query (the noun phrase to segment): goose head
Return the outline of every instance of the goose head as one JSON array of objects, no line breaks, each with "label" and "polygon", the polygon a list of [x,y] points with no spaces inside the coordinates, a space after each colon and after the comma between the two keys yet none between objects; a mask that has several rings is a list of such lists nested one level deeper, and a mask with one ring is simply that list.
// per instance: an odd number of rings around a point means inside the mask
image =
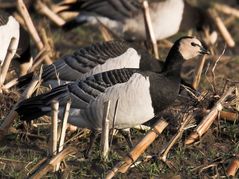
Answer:
[{"label": "goose head", "polygon": [[173,46],[170,50],[165,62],[163,69],[163,71],[171,71],[173,70],[180,71],[181,69],[182,64],[186,61],[196,57],[200,55],[206,54],[210,54],[210,53],[202,44],[197,38],[188,36],[183,36],[185,37],[182,37],[175,42]]},{"label": "goose head", "polygon": [[202,44],[197,38],[193,37],[184,37],[180,39],[179,42],[178,50],[179,52],[185,60],[189,60],[196,57],[200,55],[208,54],[209,55],[210,53]]}]

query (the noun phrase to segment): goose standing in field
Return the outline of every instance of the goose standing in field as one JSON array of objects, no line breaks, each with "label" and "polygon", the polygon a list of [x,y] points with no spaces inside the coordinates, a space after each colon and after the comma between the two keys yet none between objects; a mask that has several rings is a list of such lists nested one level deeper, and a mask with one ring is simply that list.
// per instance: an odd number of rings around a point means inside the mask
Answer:
[{"label": "goose standing in field", "polygon": [[[141,4],[142,0],[78,0],[75,2],[62,4],[66,6],[64,11],[78,11],[80,12],[78,16],[64,25],[64,29],[70,29],[78,26],[84,24],[96,26],[99,25],[99,21],[102,23],[120,37],[122,37],[128,40],[145,40],[145,29],[143,13]],[[159,40],[169,37],[175,34],[180,31],[184,31],[193,28],[201,29],[203,25],[211,26],[209,17],[206,11],[197,7],[192,6],[185,0],[166,0],[164,1],[154,1],[150,2],[150,12],[152,21],[153,29],[154,30],[156,39]]]},{"label": "goose standing in field", "polygon": [[15,37],[17,42],[14,48],[17,49],[14,59],[13,63],[17,65],[16,70],[19,75],[19,76],[24,75],[26,74],[31,62],[30,41],[28,33],[24,30],[14,17],[3,11],[0,11],[0,42],[1,40],[0,47],[0,64],[2,65],[5,59],[7,52],[9,44],[10,44],[11,38]]},{"label": "goose standing in field", "polygon": [[114,124],[114,128],[121,129],[130,128],[143,123],[151,119],[164,109],[174,102],[179,92],[181,80],[180,75],[181,67],[185,60],[188,60],[202,54],[208,54],[208,51],[204,48],[199,40],[193,37],[183,37],[175,42],[168,55],[161,74],[156,71],[147,71],[139,69],[134,69],[126,68],[113,70],[97,74],[76,82],[63,85],[53,89],[49,92],[23,101],[19,104],[16,110],[19,115],[21,120],[31,120],[41,116],[49,114],[51,111],[51,103],[54,99],[59,101],[60,107],[60,117],[62,117],[63,108],[69,98],[72,100],[72,104],[68,122],[78,127],[91,129],[93,131],[100,131],[102,127],[103,110],[104,102],[110,99],[111,103],[111,107],[109,113],[110,127],[112,127],[115,106],[118,99],[117,117]]},{"label": "goose standing in field", "polygon": [[[119,40],[113,41],[96,43],[85,47],[80,48],[70,55],[64,56],[57,60],[52,64],[43,66],[42,78],[44,85],[49,85],[53,87],[59,86],[59,84],[65,84],[66,82],[70,82],[86,78],[95,74],[115,69],[126,68],[139,68],[143,70],[153,70],[159,72],[161,71],[164,63],[156,59],[145,49],[139,47],[134,44]],[[30,82],[32,78],[32,74],[29,74],[19,79],[19,86],[23,86],[29,82]]]}]

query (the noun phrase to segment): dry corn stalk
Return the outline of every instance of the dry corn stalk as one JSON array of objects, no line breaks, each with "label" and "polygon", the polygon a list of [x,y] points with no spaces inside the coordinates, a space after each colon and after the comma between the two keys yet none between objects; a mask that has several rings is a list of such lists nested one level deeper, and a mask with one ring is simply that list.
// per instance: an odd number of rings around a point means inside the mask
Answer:
[{"label": "dry corn stalk", "polygon": [[61,152],[56,155],[50,159],[41,160],[40,162],[41,163],[36,165],[38,166],[34,171],[29,174],[31,175],[27,177],[30,179],[32,179],[41,178],[50,171],[52,171],[58,163],[59,163],[67,157],[68,155],[73,154],[77,152],[77,149],[73,147],[68,147]]},{"label": "dry corn stalk", "polygon": [[7,52],[7,53],[2,66],[1,68],[0,81],[0,86],[2,86],[3,85],[7,75],[8,70],[10,66],[11,61],[13,58],[16,52],[17,48],[17,43],[16,38],[13,37],[10,42]]},{"label": "dry corn stalk", "polygon": [[50,142],[51,140],[50,149],[50,155],[54,156],[55,154],[56,156],[57,150],[57,138],[58,140],[57,131],[58,121],[59,105],[59,101],[53,100],[51,106],[52,110],[51,119],[52,123],[51,128],[51,138]]},{"label": "dry corn stalk", "polygon": [[174,45],[173,44],[170,40],[166,39],[162,39],[160,42],[161,46],[162,44],[164,48],[170,48]]},{"label": "dry corn stalk", "polygon": [[138,126],[134,126],[133,128],[139,130],[144,131],[148,131],[152,128],[151,127],[144,125],[136,125]]},{"label": "dry corn stalk", "polygon": [[67,123],[69,115],[71,104],[71,100],[68,100],[68,101],[64,110],[63,120],[62,121],[62,125],[60,139],[59,145],[58,152],[61,152],[63,148],[65,136],[65,134],[67,127]]},{"label": "dry corn stalk", "polygon": [[14,86],[18,84],[18,78],[15,78],[13,79],[5,84],[4,83],[3,90],[7,90]]},{"label": "dry corn stalk", "polygon": [[128,169],[138,158],[148,147],[158,136],[158,135],[162,133],[165,128],[166,128],[168,124],[166,121],[162,120],[160,120],[147,134],[135,147],[136,148],[132,149],[130,153],[125,157],[123,161],[118,163],[112,170],[110,170],[106,177],[106,179],[109,179],[115,176],[118,172],[125,173]]},{"label": "dry corn stalk", "polygon": [[[237,85],[236,87],[235,93],[236,97],[237,101],[239,98],[239,87]],[[235,108],[238,113],[239,111],[239,103],[237,102],[236,101]]]},{"label": "dry corn stalk", "polygon": [[[23,1],[24,0],[17,0],[17,6],[19,11],[23,18],[28,30],[37,46],[38,50],[42,50],[44,47],[44,46],[33,23],[26,7]],[[52,63],[51,59],[47,56],[46,55],[45,59],[44,59],[47,64],[51,64]]]},{"label": "dry corn stalk", "polygon": [[239,168],[239,160],[238,159],[234,159],[230,165],[229,166],[226,172],[228,176],[233,176],[233,178],[236,174]]},{"label": "dry corn stalk", "polygon": [[100,25],[99,26],[99,30],[100,30],[103,37],[105,41],[109,41],[114,39],[113,38],[111,34],[107,28],[101,23],[99,23]]},{"label": "dry corn stalk", "polygon": [[[55,156],[57,154],[57,150],[58,134],[58,121],[59,105],[59,101],[53,100],[51,104],[51,110],[52,108],[51,115],[51,123],[52,121],[51,128],[51,134],[49,150],[51,156]],[[53,170],[55,173],[56,169],[60,169],[59,168],[57,164],[56,168],[55,166]]]},{"label": "dry corn stalk", "polygon": [[190,122],[193,118],[194,117],[191,112],[189,115],[188,113],[188,115],[184,117],[183,121],[178,131],[163,149],[161,150],[160,155],[158,158],[159,158],[163,161],[165,162],[167,160],[166,158],[169,152],[169,151],[180,137],[181,137],[186,127]]},{"label": "dry corn stalk", "polygon": [[56,13],[62,18],[66,21],[71,20],[74,18],[76,18],[79,14],[79,12],[67,11],[63,11],[69,9],[67,8],[69,7],[65,6],[60,5],[63,3],[58,3],[60,4],[52,5],[51,6],[51,10],[55,13]]},{"label": "dry corn stalk", "polygon": [[108,159],[109,145],[109,118],[108,118],[110,107],[110,101],[108,101],[104,103],[104,110],[102,124],[101,142],[101,151],[102,157],[105,161],[106,160]]},{"label": "dry corn stalk", "polygon": [[[66,6],[62,6],[62,3],[58,3],[58,4],[51,5],[51,9],[54,13],[58,13],[62,11],[67,10],[67,7]],[[64,20],[65,20],[65,19],[63,16]],[[61,14],[60,16],[62,17]]]},{"label": "dry corn stalk", "polygon": [[[65,137],[67,127],[67,123],[69,115],[71,104],[71,100],[68,100],[64,110],[63,118],[62,123],[60,138],[58,150],[58,153],[62,151],[63,149]],[[58,163],[56,167],[56,171],[58,171],[60,166],[60,163]]]},{"label": "dry corn stalk", "polygon": [[20,14],[19,14],[17,11],[13,13],[14,18],[18,21],[23,28],[27,31],[27,28],[25,24],[24,20]]},{"label": "dry corn stalk", "polygon": [[78,0],[64,0],[57,4],[51,4],[51,7],[50,7],[53,12],[56,13],[66,21],[70,20],[74,18],[79,15],[79,12],[75,12],[71,11],[72,12],[67,11],[63,11],[68,9],[68,7],[66,6],[64,6],[64,4],[76,2]]},{"label": "dry corn stalk", "polygon": [[201,60],[199,65],[198,65],[196,70],[195,73],[194,80],[192,86],[194,89],[197,89],[199,85],[202,73],[203,68],[206,60],[206,56],[205,54],[202,58],[202,60]]},{"label": "dry corn stalk", "polygon": [[235,42],[231,35],[225,26],[222,20],[214,9],[209,9],[208,11],[214,22],[222,36],[225,41],[229,47],[233,47],[235,46]]},{"label": "dry corn stalk", "polygon": [[233,25],[236,19],[234,16],[232,16],[228,17],[228,18],[224,20],[224,23],[226,27]]},{"label": "dry corn stalk", "polygon": [[61,12],[57,14],[64,19],[66,21],[72,20],[72,19],[76,18],[79,14],[80,13],[76,12],[70,11],[72,12]]},{"label": "dry corn stalk", "polygon": [[18,115],[16,111],[15,110],[15,109],[22,100],[25,99],[29,98],[36,89],[39,82],[39,78],[38,77],[34,77],[32,81],[23,93],[22,92],[21,98],[20,98],[18,103],[16,103],[10,112],[6,117],[0,127],[0,141],[7,133],[9,128],[13,122],[14,120]]},{"label": "dry corn stalk", "polygon": [[[34,59],[33,61],[35,61],[35,63],[30,68],[28,71],[28,73],[33,72],[34,72],[35,69],[41,64],[44,59],[47,54],[48,56],[49,51],[47,51],[44,49],[46,48],[42,49],[42,51],[40,51]],[[3,90],[7,90],[18,84],[19,81],[17,80],[20,78],[15,78],[13,79],[7,83],[5,85],[4,83]],[[32,59],[31,60],[32,62]]]},{"label": "dry corn stalk", "polygon": [[143,1],[144,17],[145,23],[146,33],[149,35],[146,35],[146,37],[149,36],[153,47],[155,57],[158,59],[159,59],[159,55],[157,43],[155,36],[155,34],[153,28],[151,19],[149,9],[149,5],[147,0],[145,0]]},{"label": "dry corn stalk", "polygon": [[227,98],[229,96],[235,91],[235,87],[231,87],[227,92],[226,91],[214,106],[211,110],[207,116],[205,116],[201,122],[195,130],[195,131],[191,133],[189,137],[185,140],[185,143],[186,145],[191,144],[200,138],[210,127],[218,115],[221,110],[222,110],[223,104]]},{"label": "dry corn stalk", "polygon": [[36,9],[38,9],[38,11],[42,14],[46,16],[51,20],[57,25],[59,26],[63,26],[65,24],[65,20],[60,17],[60,16],[55,13],[50,9],[48,8],[46,4],[44,4],[41,0],[37,0],[39,1],[36,1]]},{"label": "dry corn stalk", "polygon": [[62,5],[67,4],[74,3],[78,1],[76,0],[64,0],[60,1],[57,5],[56,3],[56,6],[62,7]]},{"label": "dry corn stalk", "polygon": [[42,165],[46,162],[48,158],[46,157],[42,158],[39,162],[38,160],[38,163],[33,166],[29,171],[27,174],[27,176],[28,176],[34,173],[34,171],[35,171]]},{"label": "dry corn stalk", "polygon": [[214,3],[214,7],[215,9],[228,15],[231,15],[236,17],[239,18],[239,10],[235,8],[233,8],[227,5],[218,3]]},{"label": "dry corn stalk", "polygon": [[101,31],[102,35],[106,42],[107,41],[114,39],[114,38],[117,39],[120,37],[110,29],[102,22],[101,21],[101,20],[97,18],[97,20],[99,24],[99,30]]},{"label": "dry corn stalk", "polygon": [[46,48],[43,48],[34,59],[34,61],[33,59],[34,63],[30,69],[29,72],[33,72],[40,64],[41,66],[41,64],[44,60],[46,57],[47,56],[49,55],[49,51],[46,50]]},{"label": "dry corn stalk", "polygon": [[52,38],[51,39],[47,33],[46,28],[40,28],[40,35],[41,37],[45,48],[43,49],[46,49],[48,53],[49,57],[53,58],[55,53],[54,52],[54,44]]}]

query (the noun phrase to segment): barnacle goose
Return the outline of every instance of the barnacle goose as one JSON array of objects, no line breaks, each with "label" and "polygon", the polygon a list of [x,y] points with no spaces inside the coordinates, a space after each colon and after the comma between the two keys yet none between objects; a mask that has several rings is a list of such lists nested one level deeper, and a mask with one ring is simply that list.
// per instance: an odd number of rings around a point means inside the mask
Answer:
[{"label": "barnacle goose", "polygon": [[204,48],[199,40],[193,37],[183,37],[175,42],[168,55],[161,74],[153,70],[150,71],[132,68],[127,68],[117,69],[97,74],[89,77],[84,80],[81,80],[57,87],[53,89],[49,92],[20,102],[16,110],[19,115],[21,120],[31,120],[41,116],[49,114],[51,110],[51,102],[55,99],[59,101],[60,105],[60,116],[62,118],[63,108],[69,98],[72,100],[72,104],[69,117],[69,123],[82,128],[88,128],[94,131],[100,131],[102,127],[103,107],[103,103],[109,99],[111,102],[111,108],[109,114],[110,126],[113,126],[112,124],[116,102],[118,100],[117,116],[113,127],[119,129],[130,128],[143,123],[149,120],[159,113],[162,110],[168,107],[176,98],[179,92],[181,80],[180,75],[181,67],[184,61],[195,57],[201,54],[208,54],[208,51]]},{"label": "barnacle goose", "polygon": [[0,37],[1,41],[0,46],[0,64],[2,65],[6,56],[8,48],[10,42],[12,37],[15,37],[17,41],[15,49],[16,48],[17,50],[14,59],[14,64],[19,65],[16,69],[16,70],[20,76],[26,74],[30,64],[31,55],[30,50],[30,41],[28,33],[24,30],[14,17],[3,11],[0,11]]},{"label": "barnacle goose", "polygon": [[[43,66],[42,80],[44,85],[49,85],[53,87],[59,86],[59,82],[61,84],[68,82],[74,81],[88,77],[98,73],[115,69],[126,68],[139,68],[143,70],[148,70],[152,69],[159,72],[162,70],[163,62],[156,59],[144,49],[140,47],[133,43],[128,43],[122,40],[114,40],[116,41],[100,42],[84,47],[80,48],[72,54],[61,57],[52,64]],[[29,82],[32,78],[32,74],[29,74],[19,79],[19,87],[23,86]]]},{"label": "barnacle goose", "polygon": [[[78,0],[75,2],[62,4],[66,7],[64,11],[78,11],[80,12],[78,16],[64,25],[64,29],[70,29],[82,24],[97,26],[99,24],[99,20],[102,23],[120,37],[129,40],[141,40],[145,39],[145,28],[142,8],[141,4],[142,0]],[[165,0],[163,1],[154,1],[150,2],[150,10],[153,28],[154,30],[156,39],[160,40],[171,36],[182,30],[187,30],[191,28],[195,28],[200,29],[203,25],[207,25],[211,26],[210,20],[208,15],[206,11],[197,7],[191,5],[185,0]]]}]

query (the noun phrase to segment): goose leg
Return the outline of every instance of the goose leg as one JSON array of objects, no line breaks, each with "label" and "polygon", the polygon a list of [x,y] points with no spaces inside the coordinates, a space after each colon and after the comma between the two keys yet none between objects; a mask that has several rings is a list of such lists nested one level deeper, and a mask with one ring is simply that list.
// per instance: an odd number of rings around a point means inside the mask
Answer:
[{"label": "goose leg", "polygon": [[133,145],[130,132],[130,128],[128,129],[120,129],[119,131],[123,136],[128,144],[129,147],[132,148],[133,148]]},{"label": "goose leg", "polygon": [[84,157],[87,158],[88,158],[91,153],[92,147],[98,136],[99,136],[100,132],[95,130],[92,130],[90,136],[90,142],[88,147],[86,151],[85,152]]}]

